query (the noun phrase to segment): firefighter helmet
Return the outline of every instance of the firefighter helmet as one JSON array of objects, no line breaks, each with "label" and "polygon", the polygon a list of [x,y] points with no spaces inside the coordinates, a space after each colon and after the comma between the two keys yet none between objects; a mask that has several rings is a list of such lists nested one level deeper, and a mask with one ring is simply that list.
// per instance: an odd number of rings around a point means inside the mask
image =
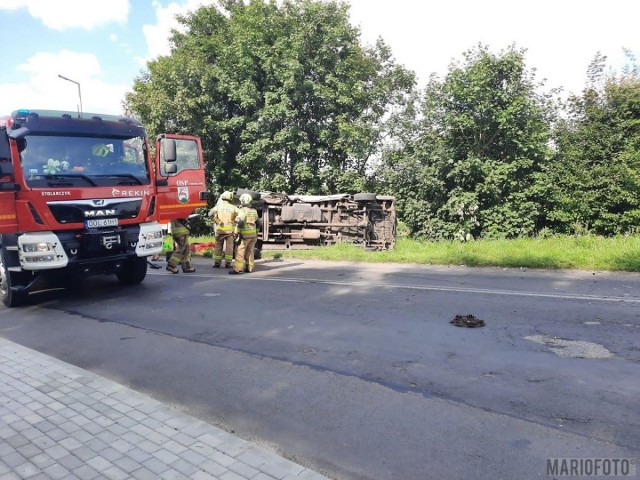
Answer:
[{"label": "firefighter helmet", "polygon": [[228,202],[232,201],[233,197],[233,193],[229,191],[226,191],[221,194],[220,198],[223,200],[230,201]]},{"label": "firefighter helmet", "polygon": [[240,196],[240,200],[241,204],[246,205],[248,205],[252,203],[253,199],[251,195],[247,193],[245,193]]}]

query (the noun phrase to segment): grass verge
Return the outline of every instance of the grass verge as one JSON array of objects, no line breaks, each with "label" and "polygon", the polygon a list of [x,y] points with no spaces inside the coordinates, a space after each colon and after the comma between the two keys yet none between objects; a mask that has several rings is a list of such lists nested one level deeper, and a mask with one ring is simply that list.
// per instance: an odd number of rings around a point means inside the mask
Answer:
[{"label": "grass verge", "polygon": [[[620,236],[608,238],[592,236],[555,236],[548,238],[517,239],[511,240],[481,240],[464,243],[458,242],[425,242],[408,239],[399,239],[394,250],[390,251],[371,252],[365,251],[359,246],[344,244],[307,250],[267,251],[263,252],[265,257],[277,257],[336,261],[406,263],[452,265],[538,268],[545,269],[572,269],[640,272],[640,236]],[[202,243],[211,241],[212,237],[194,237],[191,243]]]}]

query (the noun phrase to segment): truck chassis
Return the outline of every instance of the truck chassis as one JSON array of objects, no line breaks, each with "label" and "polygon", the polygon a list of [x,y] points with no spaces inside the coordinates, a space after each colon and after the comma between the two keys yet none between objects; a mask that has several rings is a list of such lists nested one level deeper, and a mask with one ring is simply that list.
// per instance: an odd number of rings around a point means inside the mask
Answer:
[{"label": "truck chassis", "polygon": [[323,196],[301,195],[291,195],[269,192],[256,195],[254,205],[261,215],[261,248],[265,250],[309,249],[321,246],[328,246],[342,242],[360,245],[367,250],[385,250],[394,248],[396,232],[396,210],[394,197],[368,193],[327,195]]}]

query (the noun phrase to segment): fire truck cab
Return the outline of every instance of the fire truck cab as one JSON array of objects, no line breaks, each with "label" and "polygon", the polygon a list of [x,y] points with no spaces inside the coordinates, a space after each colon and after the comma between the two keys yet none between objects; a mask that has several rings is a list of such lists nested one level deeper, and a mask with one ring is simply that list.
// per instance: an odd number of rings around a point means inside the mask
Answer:
[{"label": "fire truck cab", "polygon": [[162,223],[191,214],[196,208],[206,205],[206,188],[201,143],[198,137],[163,134],[156,139],[154,159],[144,126],[132,118],[107,115],[69,112],[18,110],[0,120],[0,298],[9,307],[18,305],[30,294],[36,292],[49,275],[69,277],[94,274],[115,274],[122,284],[137,284],[146,276],[148,256],[161,253],[163,240]]}]

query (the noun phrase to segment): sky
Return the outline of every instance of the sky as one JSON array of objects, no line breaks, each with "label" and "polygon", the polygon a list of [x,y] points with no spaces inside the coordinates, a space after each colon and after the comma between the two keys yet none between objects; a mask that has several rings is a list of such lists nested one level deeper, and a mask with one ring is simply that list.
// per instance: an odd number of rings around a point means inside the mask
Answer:
[{"label": "sky", "polygon": [[[445,75],[452,60],[462,60],[463,53],[481,43],[497,54],[511,45],[526,50],[526,65],[548,89],[562,87],[566,93],[580,93],[585,85],[587,67],[598,52],[607,56],[609,68],[619,72],[626,62],[622,48],[630,50],[640,60],[640,0],[452,0],[433,2],[426,0],[349,0],[351,24],[360,28],[362,43],[371,45],[379,36],[389,45],[397,62],[417,73],[418,86],[423,88],[431,74]],[[83,112],[121,114],[124,94],[131,89],[134,79],[146,70],[147,61],[170,53],[168,39],[171,28],[176,28],[175,14],[192,11],[202,4],[213,4],[211,0],[0,0],[0,37],[3,47],[2,58],[4,66],[0,75],[0,116],[21,108],[77,111],[81,102]]]}]

